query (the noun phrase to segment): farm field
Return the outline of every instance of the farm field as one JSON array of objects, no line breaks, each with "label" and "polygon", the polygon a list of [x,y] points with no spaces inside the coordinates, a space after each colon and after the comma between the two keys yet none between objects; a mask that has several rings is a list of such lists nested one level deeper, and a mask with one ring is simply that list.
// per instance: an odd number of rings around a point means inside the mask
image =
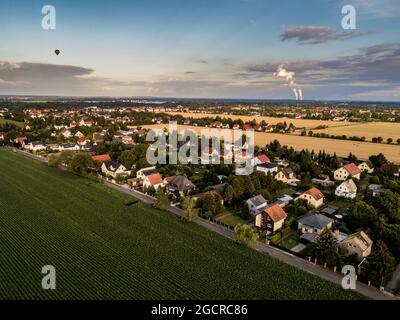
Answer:
[{"label": "farm field", "polygon": [[313,132],[318,133],[325,133],[333,135],[338,135],[357,136],[362,137],[363,135],[366,139],[370,141],[374,137],[382,137],[385,142],[387,138],[392,138],[395,144],[396,140],[400,138],[400,123],[373,122],[365,123],[354,124],[350,126],[336,127],[332,127],[325,129],[317,130],[313,130]]},{"label": "farm field", "polygon": [[222,118],[230,118],[233,120],[241,119],[245,122],[250,121],[256,119],[257,122],[261,122],[263,120],[271,124],[275,124],[286,121],[288,123],[293,123],[296,127],[303,128],[313,128],[317,127],[321,125],[325,125],[331,127],[337,127],[350,126],[354,124],[353,122],[339,122],[323,120],[299,119],[281,118],[260,116],[256,117],[256,116],[230,115],[221,114],[201,113],[194,113],[170,112],[166,112],[167,114],[174,115],[181,115],[188,119],[188,117],[195,118],[216,117],[218,116]]},{"label": "farm field", "polygon": [[[363,297],[351,290],[345,291],[336,285],[294,268],[255,251],[236,244],[195,224],[186,223],[167,213],[153,209],[139,202],[130,206],[126,205],[132,198],[69,173],[48,167],[42,163],[26,158],[21,155],[0,149],[0,245],[1,264],[0,281],[0,299],[317,299],[358,299]],[[41,268],[45,265],[52,265],[57,269],[57,290],[44,291],[41,287]]]},{"label": "farm field", "polygon": [[[355,141],[321,138],[303,136],[297,135],[259,132],[255,132],[255,144],[259,146],[264,146],[272,141],[276,139],[283,145],[287,145],[292,147],[296,150],[308,149],[317,152],[320,150],[324,150],[328,153],[333,154],[335,153],[339,156],[348,156],[350,152],[356,155],[360,159],[368,159],[370,155],[377,154],[381,152],[391,161],[397,163],[400,161],[400,145],[377,144],[366,142],[359,142]],[[184,126],[178,126],[179,131],[186,128],[192,129],[199,134],[202,128],[203,127],[189,126]],[[155,128],[162,129],[166,127],[166,124],[161,124],[157,125],[148,125],[142,127],[149,128]]]}]

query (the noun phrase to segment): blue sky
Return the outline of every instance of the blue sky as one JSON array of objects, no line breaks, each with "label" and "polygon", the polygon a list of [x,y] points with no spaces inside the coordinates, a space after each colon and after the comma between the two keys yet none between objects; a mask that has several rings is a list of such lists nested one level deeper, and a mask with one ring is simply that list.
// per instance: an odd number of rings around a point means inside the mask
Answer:
[{"label": "blue sky", "polygon": [[[74,1],[45,1],[2,0],[0,4],[0,94],[51,94],[60,95],[151,96],[245,98],[294,98],[292,87],[302,90],[305,99],[400,100],[400,38],[398,34],[400,27],[400,4],[395,0],[297,0],[195,0]],[[48,3],[57,9],[57,30],[44,31],[41,26],[41,7]],[[341,26],[341,7],[346,4],[354,5],[357,11],[357,30],[343,30]],[[272,76],[280,64],[287,72],[294,72],[294,83],[290,84],[282,77]],[[54,54],[55,48],[61,50],[59,57]]]}]

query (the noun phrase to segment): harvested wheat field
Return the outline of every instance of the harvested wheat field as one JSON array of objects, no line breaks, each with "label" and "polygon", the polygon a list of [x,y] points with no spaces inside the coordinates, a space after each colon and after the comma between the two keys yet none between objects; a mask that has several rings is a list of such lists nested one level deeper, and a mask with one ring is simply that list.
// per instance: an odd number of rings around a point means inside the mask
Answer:
[{"label": "harvested wheat field", "polygon": [[[377,144],[366,142],[359,142],[353,141],[311,137],[285,134],[280,134],[259,132],[255,132],[255,144],[259,146],[264,146],[272,141],[276,139],[283,145],[287,145],[292,147],[296,150],[308,149],[316,152],[324,150],[328,153],[332,154],[336,152],[337,156],[348,156],[350,152],[356,155],[360,159],[368,159],[370,155],[377,154],[381,152],[391,161],[396,163],[400,163],[400,145]],[[209,129],[204,127],[187,126],[179,125],[177,130],[184,130],[185,128],[192,129],[198,134],[201,132],[201,129]],[[160,124],[156,125],[142,126],[145,128],[162,129],[167,128],[167,124]]]},{"label": "harvested wheat field", "polygon": [[193,113],[171,112],[166,112],[167,114],[174,115],[180,115],[186,118],[197,118],[214,117],[214,118],[218,116],[222,118],[230,118],[233,120],[241,119],[245,122],[255,120],[259,123],[263,120],[270,124],[275,124],[286,121],[288,123],[293,123],[296,127],[301,128],[315,128],[322,125],[325,125],[329,127],[336,127],[351,126],[355,124],[354,122],[341,122],[337,121],[317,120],[301,119],[281,118],[258,116],[229,115],[223,114],[199,113]]},{"label": "harvested wheat field", "polygon": [[324,133],[334,135],[341,135],[365,137],[369,141],[374,137],[381,137],[385,140],[388,138],[392,138],[395,143],[400,137],[400,123],[376,122],[368,122],[366,123],[354,123],[350,126],[336,127],[332,127],[325,129],[318,130],[314,130],[315,133]]}]

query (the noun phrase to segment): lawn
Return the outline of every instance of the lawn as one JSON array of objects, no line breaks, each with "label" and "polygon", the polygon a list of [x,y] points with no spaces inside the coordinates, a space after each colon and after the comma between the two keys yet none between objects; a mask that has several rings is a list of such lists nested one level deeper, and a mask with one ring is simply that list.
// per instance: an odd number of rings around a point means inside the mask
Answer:
[{"label": "lawn", "polygon": [[24,124],[23,122],[20,122],[12,120],[5,119],[0,117],[0,125],[2,125],[6,123],[13,124],[20,128],[21,128],[25,125]]},{"label": "lawn", "polygon": [[344,210],[348,208],[352,205],[353,202],[345,199],[337,199],[333,201],[328,204],[336,207],[342,210]]},{"label": "lawn", "polygon": [[279,243],[279,245],[285,248],[290,249],[294,247],[299,244],[300,240],[300,236],[295,232],[292,232],[291,235],[288,236]]},{"label": "lawn", "polygon": [[[0,149],[0,251],[1,261],[0,284],[0,299],[307,299],[357,299],[363,297],[352,291],[344,291],[341,287],[294,268],[253,250],[239,245],[199,226],[181,221],[171,214],[156,210],[140,202],[127,206],[126,202],[133,199],[100,184],[96,184],[67,172],[63,172],[17,154]],[[41,270],[44,265],[54,265],[57,273],[57,290],[44,291],[41,287]]]},{"label": "lawn", "polygon": [[226,212],[224,215],[221,215],[222,217],[219,221],[231,226],[233,226],[233,227],[240,223],[241,224],[247,224],[248,222],[248,221],[243,219],[239,216],[231,213],[227,215],[226,216]]}]

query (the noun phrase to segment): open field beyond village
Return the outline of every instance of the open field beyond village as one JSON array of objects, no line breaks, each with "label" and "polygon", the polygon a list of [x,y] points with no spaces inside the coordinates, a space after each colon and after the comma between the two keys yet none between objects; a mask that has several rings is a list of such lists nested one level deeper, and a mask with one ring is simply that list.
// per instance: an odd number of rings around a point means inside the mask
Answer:
[{"label": "open field beyond village", "polygon": [[[325,152],[333,155],[335,153],[339,156],[348,156],[351,152],[361,159],[367,159],[373,154],[380,152],[384,154],[388,160],[397,163],[400,161],[400,145],[378,144],[367,142],[363,142],[344,140],[321,138],[312,137],[289,134],[270,133],[260,132],[255,132],[255,144],[262,147],[274,140],[278,140],[283,145],[287,145],[292,147],[296,150],[301,150],[305,149],[312,150],[316,152],[325,150]],[[178,131],[187,128],[193,129],[198,135],[202,129],[208,129],[194,126],[178,125]],[[167,128],[168,124],[159,124],[157,125],[152,125],[144,126],[142,127],[161,129]],[[353,128],[349,126],[344,128],[346,129]],[[311,120],[302,120],[306,122]],[[334,131],[336,128],[332,128]],[[400,137],[400,132],[398,134]]]}]

